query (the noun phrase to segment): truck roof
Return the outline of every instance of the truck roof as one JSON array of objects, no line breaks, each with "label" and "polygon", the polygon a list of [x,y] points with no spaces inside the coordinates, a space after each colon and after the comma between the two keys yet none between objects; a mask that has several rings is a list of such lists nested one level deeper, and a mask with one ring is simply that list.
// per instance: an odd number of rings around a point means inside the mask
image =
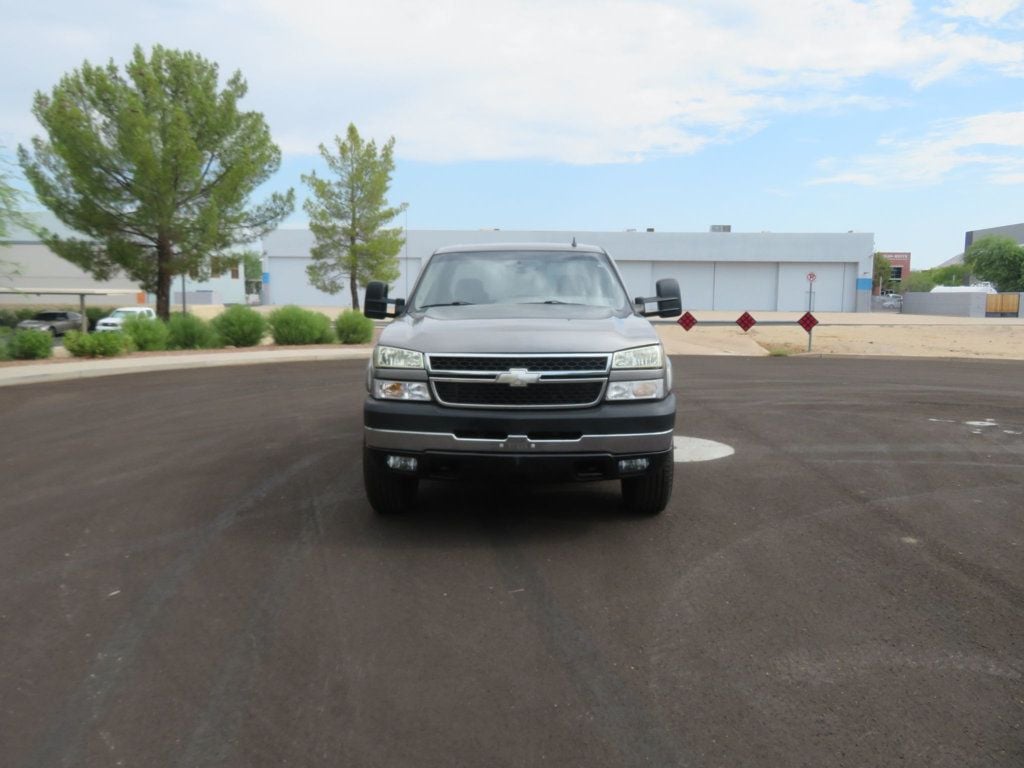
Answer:
[{"label": "truck roof", "polygon": [[494,243],[464,244],[445,246],[434,251],[435,254],[447,253],[470,252],[532,251],[586,252],[591,253],[606,253],[600,246],[560,242],[556,243],[513,243]]}]

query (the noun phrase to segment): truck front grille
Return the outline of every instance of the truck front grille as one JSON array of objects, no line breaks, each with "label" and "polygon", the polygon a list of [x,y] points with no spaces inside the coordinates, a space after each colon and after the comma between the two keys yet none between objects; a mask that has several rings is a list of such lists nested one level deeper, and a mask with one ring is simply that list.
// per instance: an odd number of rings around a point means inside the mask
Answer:
[{"label": "truck front grille", "polygon": [[526,356],[454,355],[428,355],[428,365],[432,373],[500,373],[514,368],[543,373],[604,373],[608,370],[609,355],[530,355]]},{"label": "truck front grille", "polygon": [[478,407],[538,407],[542,408],[583,407],[596,404],[602,395],[605,383],[603,379],[602,380],[540,382],[521,387],[517,387],[491,382],[467,381],[433,381],[436,399],[444,405]]}]

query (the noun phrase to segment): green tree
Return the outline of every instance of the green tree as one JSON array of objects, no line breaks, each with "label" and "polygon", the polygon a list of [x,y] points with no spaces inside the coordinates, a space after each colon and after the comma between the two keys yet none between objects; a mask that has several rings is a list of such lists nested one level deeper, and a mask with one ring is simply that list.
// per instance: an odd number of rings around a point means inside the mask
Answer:
[{"label": "green tree", "polygon": [[[21,211],[23,196],[20,192],[11,182],[6,160],[0,160],[0,242],[9,237],[14,226],[27,226],[28,223]],[[17,264],[5,259],[0,254],[0,277],[8,277],[18,274]]]},{"label": "green tree", "polygon": [[922,271],[912,271],[903,277],[900,286],[900,293],[915,292],[929,292],[937,285],[931,270],[924,270]]},{"label": "green tree", "polygon": [[336,157],[322,143],[318,149],[329,169],[337,178],[332,180],[319,177],[315,172],[301,176],[313,194],[304,204],[316,242],[311,252],[313,263],[306,268],[312,286],[331,294],[339,293],[347,279],[350,289],[353,309],[359,309],[358,288],[373,279],[392,283],[399,275],[397,255],[404,243],[402,228],[385,228],[405,207],[389,207],[386,198],[394,166],[393,156],[394,138],[390,138],[379,150],[374,141],[365,142],[354,125],[349,123],[346,139],[335,136]]},{"label": "green tree", "polygon": [[956,264],[944,267],[938,267],[928,270],[936,285],[947,286],[961,286],[968,285],[971,271],[969,267],[965,264]]},{"label": "green tree", "polygon": [[273,194],[263,203],[250,205],[249,196],[278,169],[281,157],[262,114],[238,109],[248,85],[237,71],[218,89],[218,66],[196,54],[155,46],[148,60],[138,45],[123,75],[111,60],[105,67],[86,63],[61,79],[50,94],[36,93],[33,110],[48,138],[34,137],[31,150],[19,146],[19,160],[40,201],[84,238],[62,238],[46,232],[43,241],[57,254],[103,280],[120,270],[157,296],[157,314],[168,318],[172,278],[185,272],[200,279],[208,275],[214,258],[236,244],[250,242],[274,228],[294,208],[294,191]]},{"label": "green tree", "polygon": [[972,244],[965,253],[964,261],[975,277],[992,283],[1000,292],[1024,292],[1024,247],[1010,238],[993,236],[984,238]]},{"label": "green tree", "polygon": [[892,263],[880,252],[875,252],[873,260],[873,276],[874,284],[879,293],[888,290],[891,282],[892,270]]}]

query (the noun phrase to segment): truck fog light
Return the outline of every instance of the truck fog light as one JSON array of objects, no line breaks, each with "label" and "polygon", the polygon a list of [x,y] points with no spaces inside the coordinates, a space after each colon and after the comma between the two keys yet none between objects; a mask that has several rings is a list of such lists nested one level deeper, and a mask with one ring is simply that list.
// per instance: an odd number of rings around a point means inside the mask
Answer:
[{"label": "truck fog light", "polygon": [[428,401],[430,396],[426,382],[410,381],[400,381],[375,379],[373,383],[373,396],[377,399]]},{"label": "truck fog light", "polygon": [[632,459],[623,459],[618,461],[618,469],[620,473],[626,473],[637,472],[645,470],[649,467],[650,462],[648,458],[634,458]]},{"label": "truck fog light", "polygon": [[609,383],[606,399],[610,401],[645,399],[661,399],[664,395],[664,380],[660,378],[634,381],[614,381]]},{"label": "truck fog light", "polygon": [[386,458],[386,464],[390,469],[411,472],[415,472],[418,465],[417,459],[413,457],[394,455],[388,455]]}]

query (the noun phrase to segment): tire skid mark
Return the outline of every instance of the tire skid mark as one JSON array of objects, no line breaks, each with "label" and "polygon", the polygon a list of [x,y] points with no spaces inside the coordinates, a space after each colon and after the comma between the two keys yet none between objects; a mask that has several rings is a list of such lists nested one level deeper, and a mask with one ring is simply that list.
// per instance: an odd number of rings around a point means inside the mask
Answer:
[{"label": "tire skid mark", "polygon": [[[824,461],[779,443],[778,437],[763,430],[754,429],[748,425],[747,429],[762,445],[770,446],[806,473],[828,483],[836,491],[837,500],[826,507],[795,515],[787,515],[783,518],[787,523],[816,518],[831,520],[839,510],[851,509],[869,514],[895,534],[912,536],[923,540],[924,534],[903,517],[897,518],[888,507],[891,502],[914,499],[949,493],[949,489],[930,490],[922,493],[879,496],[865,495],[856,478],[842,472],[837,462]],[[992,597],[1018,605],[1024,604],[1024,591],[993,573],[973,564],[949,548],[931,539],[927,549],[939,563],[967,578]],[[879,454],[877,463],[883,467],[890,488],[900,488],[902,483],[896,461],[889,461],[890,457],[896,459],[889,448]],[[735,426],[742,422],[727,409],[717,409],[716,404],[705,400],[700,403],[702,408],[713,413],[718,420]],[[996,488],[1008,491],[1019,490],[1023,485],[1018,481],[985,483],[977,487]],[[749,540],[762,533],[765,526],[760,526],[738,540],[729,543],[728,548],[740,542]],[[854,425],[850,430],[873,437],[867,427]],[[986,463],[985,468],[1006,469],[1001,465]],[[943,466],[955,462],[942,459]],[[961,449],[962,453],[971,454],[967,449]],[[777,525],[779,521],[774,519],[771,525]]]},{"label": "tire skid mark", "polygon": [[539,571],[520,551],[507,546],[508,537],[491,522],[487,522],[499,569],[507,584],[522,588],[528,598],[526,610],[533,615],[535,625],[572,683],[581,701],[593,717],[595,731],[605,735],[604,744],[615,753],[615,764],[621,766],[685,766],[698,764],[696,759],[683,754],[672,738],[671,731],[651,709],[648,699],[617,673],[586,626],[581,624],[566,610],[561,607]]},{"label": "tire skid mark", "polygon": [[286,484],[323,458],[324,453],[308,455],[274,474],[224,509],[198,533],[195,544],[176,558],[152,584],[131,611],[131,615],[114,630],[96,657],[85,677],[54,713],[43,735],[27,761],[27,765],[48,768],[55,766],[77,766],[83,764],[83,747],[92,727],[106,711],[110,700],[124,678],[142,641],[159,618],[162,610],[214,542],[242,516],[274,490]]},{"label": "tire skid mark", "polygon": [[180,757],[175,764],[179,766],[219,765],[229,757],[232,746],[239,743],[237,736],[247,712],[246,704],[258,698],[253,689],[253,674],[261,644],[267,642],[272,633],[265,629],[280,624],[276,619],[292,591],[296,567],[308,555],[316,534],[311,510],[308,506],[298,511],[301,517],[299,532],[260,585],[251,592],[258,596],[251,601],[244,626],[233,645],[224,653],[217,667],[220,671],[213,683],[204,693],[206,704],[192,729]]}]

